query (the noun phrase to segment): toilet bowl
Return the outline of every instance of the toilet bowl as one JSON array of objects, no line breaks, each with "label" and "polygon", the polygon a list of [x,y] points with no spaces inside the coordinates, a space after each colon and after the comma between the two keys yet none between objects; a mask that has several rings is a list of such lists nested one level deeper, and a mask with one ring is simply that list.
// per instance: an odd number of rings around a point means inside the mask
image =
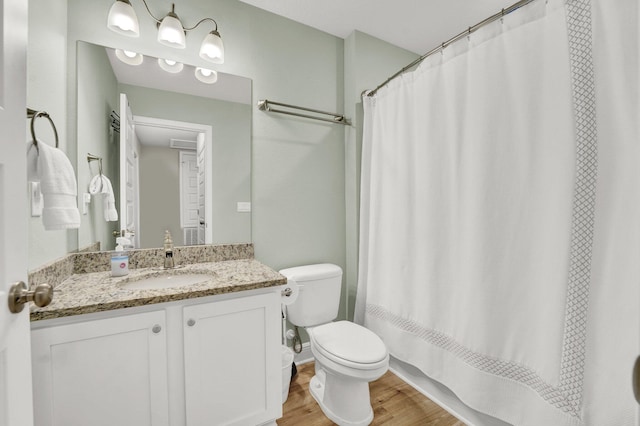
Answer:
[{"label": "toilet bowl", "polygon": [[347,321],[340,321],[309,329],[311,351],[316,363],[316,374],[310,382],[310,391],[326,416],[338,425],[345,426],[369,425],[373,419],[373,412],[370,402],[369,383],[381,377],[388,369],[389,358],[387,350],[380,338],[368,329]]},{"label": "toilet bowl", "polygon": [[279,272],[288,278],[290,284],[298,285],[299,295],[295,302],[287,307],[288,320],[295,325],[305,327],[310,337],[310,347],[315,360],[315,374],[309,385],[310,392],[326,416],[340,426],[362,426],[370,424],[373,419],[373,411],[370,403],[369,382],[378,379],[388,370],[389,356],[386,346],[376,334],[362,326],[348,321],[330,322],[337,316],[342,278],[342,271],[337,265],[321,264],[284,269]]}]

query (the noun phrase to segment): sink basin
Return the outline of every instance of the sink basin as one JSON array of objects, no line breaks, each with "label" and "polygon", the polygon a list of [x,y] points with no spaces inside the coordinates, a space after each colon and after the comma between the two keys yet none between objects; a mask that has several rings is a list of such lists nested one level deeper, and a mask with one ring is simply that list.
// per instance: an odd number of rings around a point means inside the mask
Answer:
[{"label": "sink basin", "polygon": [[160,289],[170,288],[191,285],[211,280],[213,278],[211,274],[195,273],[186,273],[182,274],[165,274],[155,275],[148,277],[143,277],[129,281],[121,285],[122,288],[139,290]]}]

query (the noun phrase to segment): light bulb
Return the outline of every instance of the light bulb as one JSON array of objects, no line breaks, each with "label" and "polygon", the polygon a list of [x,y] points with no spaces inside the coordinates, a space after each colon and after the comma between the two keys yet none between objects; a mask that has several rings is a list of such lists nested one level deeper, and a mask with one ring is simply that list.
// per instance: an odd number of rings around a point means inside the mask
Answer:
[{"label": "light bulb", "polygon": [[195,75],[198,80],[204,83],[211,84],[216,83],[218,75],[216,71],[204,68],[197,67],[195,71]]},{"label": "light bulb", "polygon": [[107,27],[111,30],[120,34],[131,37],[139,37],[139,25],[135,11],[128,0],[117,0],[111,7],[109,11],[108,18]]},{"label": "light bulb", "polygon": [[204,59],[211,62],[220,64],[224,62],[224,46],[221,38],[219,33],[215,30],[209,33],[204,39],[201,45],[199,56]]},{"label": "light bulb", "polygon": [[164,17],[158,29],[158,34],[157,38],[158,42],[167,46],[181,49],[186,47],[186,39],[184,29],[176,14],[170,13]]},{"label": "light bulb", "polygon": [[177,73],[181,72],[184,66],[184,64],[173,60],[158,58],[158,63],[161,69],[162,69],[167,72],[172,73]]},{"label": "light bulb", "polygon": [[115,49],[115,54],[118,59],[123,62],[129,65],[136,66],[142,64],[144,58],[142,54],[126,50],[119,49]]}]

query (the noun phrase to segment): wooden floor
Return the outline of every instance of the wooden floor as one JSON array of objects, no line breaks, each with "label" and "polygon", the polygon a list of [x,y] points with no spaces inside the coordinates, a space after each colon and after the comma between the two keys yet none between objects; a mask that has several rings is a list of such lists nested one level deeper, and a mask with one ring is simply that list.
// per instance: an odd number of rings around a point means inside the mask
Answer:
[{"label": "wooden floor", "polygon": [[[372,425],[408,426],[412,425],[455,426],[465,426],[463,423],[390,372],[387,372],[382,378],[370,384],[371,401],[374,412],[374,419]],[[318,405],[310,394],[308,388],[309,382],[314,374],[314,363],[306,363],[298,367],[298,373],[291,384],[288,398],[283,407],[283,417],[276,422],[280,426],[330,426],[335,424],[325,417]]]}]

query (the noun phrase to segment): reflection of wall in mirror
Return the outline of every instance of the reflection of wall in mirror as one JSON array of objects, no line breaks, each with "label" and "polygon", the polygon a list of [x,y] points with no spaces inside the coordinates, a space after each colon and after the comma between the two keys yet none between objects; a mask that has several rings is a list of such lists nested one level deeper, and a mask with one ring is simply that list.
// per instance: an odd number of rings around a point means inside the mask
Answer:
[{"label": "reflection of wall in mirror", "polygon": [[170,230],[175,245],[184,245],[180,226],[179,177],[179,150],[166,147],[146,146],[142,145],[140,153],[140,213],[141,217],[140,244],[140,248],[162,247],[164,239],[164,230]]},{"label": "reflection of wall in mirror", "polygon": [[[119,184],[118,179],[117,134],[113,137],[109,136],[108,116],[111,110],[117,110],[117,92],[126,93],[134,115],[212,125],[214,129],[212,156],[213,160],[213,181],[211,191],[213,198],[213,209],[208,218],[213,229],[213,243],[251,242],[250,214],[237,213],[236,202],[250,200],[251,106],[242,104],[117,83],[106,58],[105,48],[85,43],[78,43],[78,122],[79,188],[86,188],[95,170],[82,160],[83,153],[92,152],[105,158],[105,172],[112,181],[117,195]],[[108,250],[114,248],[113,230],[118,229],[117,222],[104,222],[101,213],[101,200],[93,199],[88,215],[84,216],[79,236],[79,246],[82,247],[101,240],[102,248]],[[141,211],[140,235],[145,236],[145,212]],[[153,248],[152,240],[146,239]],[[141,247],[150,246],[142,243]]]},{"label": "reflection of wall in mirror", "polygon": [[[213,229],[213,244],[251,242],[251,215],[246,213],[237,213],[236,202],[251,200],[251,105],[206,98],[129,85],[119,84],[119,90],[127,95],[134,115],[209,125],[213,126],[213,145],[211,150],[213,175],[211,192],[212,200],[212,213],[207,215]],[[141,210],[141,234],[145,233],[145,213]]]},{"label": "reflection of wall in mirror", "polygon": [[[96,162],[90,163],[86,162],[86,154],[91,153],[103,158],[103,173],[111,180],[117,205],[119,207],[119,167],[119,134],[110,129],[110,111],[118,111],[118,82],[111,68],[105,49],[98,46],[85,43],[78,43],[77,66],[77,114],[78,162],[77,166],[79,197],[82,201],[82,193],[87,192],[89,183],[94,175],[98,173],[98,166]],[[82,215],[82,222],[78,235],[78,247],[82,248],[99,241],[103,250],[112,250],[116,245],[112,232],[119,229],[119,222],[105,222],[102,212],[104,200],[102,196],[92,196],[87,215]]]},{"label": "reflection of wall in mirror", "polygon": [[[250,200],[254,209],[252,239],[256,244],[256,258],[275,269],[322,260],[340,265],[346,270],[345,252],[345,131],[341,126],[325,125],[306,120],[286,119],[257,112],[253,115],[254,139],[253,195]],[[288,103],[330,110],[341,109],[347,94],[359,94],[364,87],[353,87],[353,83],[364,83],[363,76],[376,83],[409,61],[404,57],[399,61],[387,61],[389,55],[381,55],[378,43],[365,58],[356,55],[368,53],[368,46],[352,38],[349,45],[339,38],[235,0],[190,0],[177,6],[183,19],[211,16],[218,19],[227,49],[225,64],[215,69],[251,77],[255,81],[253,100],[272,98]],[[191,34],[186,50],[172,49],[158,43],[153,23],[139,16],[142,25],[140,38],[128,38],[112,32],[104,25],[109,4],[98,7],[95,2],[83,0],[29,0],[29,53],[51,52],[58,60],[42,62],[42,69],[52,73],[42,76],[48,82],[35,90],[47,92],[62,105],[56,119],[69,124],[70,155],[75,157],[76,43],[80,40],[116,47],[124,47],[158,57],[167,57],[204,66],[206,62],[198,58],[198,34]],[[62,256],[47,246],[48,256],[42,263]],[[347,68],[347,58],[359,60],[360,68]],[[351,173],[348,187],[355,188],[356,174]],[[349,153],[349,167],[356,163],[355,154]],[[377,66],[363,66],[373,60]],[[32,41],[40,40],[32,51]],[[49,103],[34,105],[51,108]],[[356,209],[348,213],[351,221]],[[141,14],[139,3],[133,7]],[[69,116],[65,116],[68,102]],[[42,17],[34,21],[33,16]]]}]

